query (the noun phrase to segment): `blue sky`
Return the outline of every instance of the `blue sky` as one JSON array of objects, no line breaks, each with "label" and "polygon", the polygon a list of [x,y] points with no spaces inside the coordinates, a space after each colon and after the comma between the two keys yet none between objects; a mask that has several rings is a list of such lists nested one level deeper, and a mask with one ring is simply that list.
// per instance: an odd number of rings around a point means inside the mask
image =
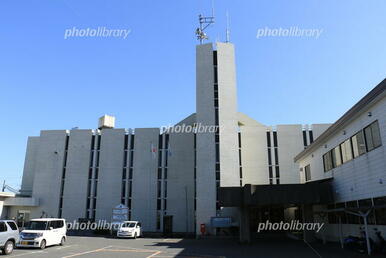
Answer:
[{"label": "blue sky", "polygon": [[[6,179],[11,186],[20,187],[27,137],[39,135],[41,129],[96,128],[98,117],[106,113],[117,116],[117,127],[157,127],[177,122],[195,111],[195,31],[198,13],[210,14],[211,0],[130,0],[84,0],[1,0],[0,5],[0,107],[2,111],[0,135],[0,179]],[[386,20],[384,16],[386,0],[363,1],[353,0],[338,1],[334,0],[272,1],[243,0],[239,1],[215,0],[216,25],[207,31],[212,41],[225,39],[226,10],[230,16],[231,40],[236,47],[239,110],[267,125],[294,123],[318,123],[333,122],[377,84],[386,77]],[[132,33],[126,38],[76,38],[64,39],[65,30],[71,28],[96,28],[101,26],[112,29],[130,29]],[[271,37],[256,39],[257,30],[261,28],[288,28],[293,26],[305,29],[314,28],[324,30],[319,38]]]}]

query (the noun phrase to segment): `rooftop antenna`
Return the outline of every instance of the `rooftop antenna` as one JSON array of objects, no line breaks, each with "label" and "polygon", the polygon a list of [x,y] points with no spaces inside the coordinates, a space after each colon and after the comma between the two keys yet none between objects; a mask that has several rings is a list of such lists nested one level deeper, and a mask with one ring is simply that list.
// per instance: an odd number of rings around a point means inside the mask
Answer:
[{"label": "rooftop antenna", "polygon": [[229,18],[229,14],[227,10],[226,15],[226,43],[229,43],[230,41],[230,33]]},{"label": "rooftop antenna", "polygon": [[210,25],[215,23],[214,10],[214,0],[212,0],[212,15],[210,16],[203,16],[201,13],[199,16],[199,26],[196,30],[196,34],[197,38],[200,42],[200,44],[203,44],[203,41],[208,39],[208,37],[204,31],[206,31],[204,30],[210,26]]}]

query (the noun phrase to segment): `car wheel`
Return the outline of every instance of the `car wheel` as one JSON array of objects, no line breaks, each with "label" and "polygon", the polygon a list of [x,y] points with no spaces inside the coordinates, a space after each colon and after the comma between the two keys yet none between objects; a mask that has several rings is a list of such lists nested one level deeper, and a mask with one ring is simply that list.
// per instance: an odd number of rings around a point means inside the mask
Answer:
[{"label": "car wheel", "polygon": [[65,237],[62,237],[60,244],[60,246],[64,246],[66,241]]},{"label": "car wheel", "polygon": [[12,253],[14,248],[14,243],[11,241],[7,241],[4,247],[3,251],[5,255],[8,255]]},{"label": "car wheel", "polygon": [[134,234],[134,239],[138,238],[137,237],[137,233]]},{"label": "car wheel", "polygon": [[40,245],[40,249],[42,249],[42,250],[46,248],[46,240],[42,240]]}]

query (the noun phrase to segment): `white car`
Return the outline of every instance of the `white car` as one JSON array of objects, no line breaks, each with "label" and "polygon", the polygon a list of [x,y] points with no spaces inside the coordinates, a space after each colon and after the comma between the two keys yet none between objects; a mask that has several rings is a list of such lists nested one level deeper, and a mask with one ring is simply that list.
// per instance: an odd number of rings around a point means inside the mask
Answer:
[{"label": "white car", "polygon": [[134,239],[141,236],[142,232],[141,227],[141,223],[137,221],[124,221],[119,227],[118,231],[117,232],[117,237],[123,237],[134,238]]},{"label": "white car", "polygon": [[43,218],[39,219],[34,219],[30,221],[28,226],[20,234],[20,240],[16,247],[36,247],[42,249],[52,245],[64,245],[66,240],[66,234],[67,230],[66,227],[66,223],[64,219],[50,218]]},{"label": "white car", "polygon": [[7,255],[12,253],[13,250],[15,245],[19,240],[19,230],[15,222],[10,220],[0,220],[0,249],[2,253]]}]

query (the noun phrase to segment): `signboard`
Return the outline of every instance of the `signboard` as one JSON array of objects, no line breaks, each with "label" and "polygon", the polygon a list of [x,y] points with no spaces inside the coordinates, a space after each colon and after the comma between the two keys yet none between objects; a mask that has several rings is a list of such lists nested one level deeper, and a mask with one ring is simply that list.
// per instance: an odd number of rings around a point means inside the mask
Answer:
[{"label": "signboard", "polygon": [[232,225],[232,218],[230,217],[211,217],[211,225],[212,227],[221,228],[231,227]]},{"label": "signboard", "polygon": [[128,215],[129,211],[128,207],[122,204],[121,204],[112,209],[112,222],[120,222],[127,221],[128,219]]}]

